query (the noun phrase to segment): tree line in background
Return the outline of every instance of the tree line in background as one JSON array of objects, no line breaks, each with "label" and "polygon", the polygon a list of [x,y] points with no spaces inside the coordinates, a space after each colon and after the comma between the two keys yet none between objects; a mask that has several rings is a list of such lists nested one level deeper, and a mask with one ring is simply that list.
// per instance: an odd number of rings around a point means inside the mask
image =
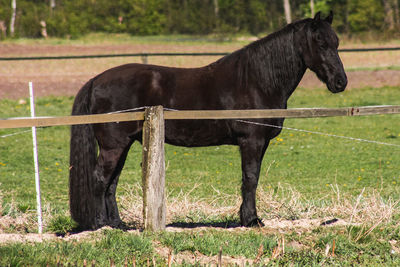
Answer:
[{"label": "tree line in background", "polygon": [[340,33],[350,35],[373,31],[387,34],[391,36],[399,34],[400,26],[399,0],[111,0],[0,0],[0,30],[3,39],[5,36],[20,37],[76,37],[91,32],[128,33],[135,35],[184,34],[202,35],[207,34],[229,34],[242,33],[257,34],[271,32],[280,28],[289,22],[311,16],[317,11],[321,11],[326,14],[332,9],[335,15],[333,27]]}]

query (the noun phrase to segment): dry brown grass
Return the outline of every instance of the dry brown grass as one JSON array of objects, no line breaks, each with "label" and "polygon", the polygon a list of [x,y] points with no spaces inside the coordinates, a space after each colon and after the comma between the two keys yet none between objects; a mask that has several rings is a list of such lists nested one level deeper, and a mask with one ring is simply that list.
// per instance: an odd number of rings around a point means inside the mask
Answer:
[{"label": "dry brown grass", "polygon": [[3,195],[0,190],[0,234],[4,233],[13,232],[19,232],[26,233],[30,227],[33,222],[32,219],[33,219],[32,214],[26,213],[21,213],[17,208],[15,201],[12,201],[4,206],[3,201]]},{"label": "dry brown grass", "polygon": [[[310,230],[321,225],[321,223],[335,218],[339,221],[332,225],[354,225],[363,226],[367,229],[373,229],[382,224],[393,223],[393,217],[400,214],[399,201],[392,198],[383,199],[378,191],[373,191],[369,193],[362,192],[357,198],[349,194],[341,193],[337,185],[331,185],[332,193],[320,199],[306,199],[295,189],[288,185],[278,184],[278,190],[258,188],[257,199],[258,213],[268,229],[280,231],[303,230]],[[241,204],[241,199],[236,195],[228,195],[221,193],[211,199],[193,197],[190,192],[181,193],[176,197],[167,197],[167,223],[182,222],[201,225],[205,222],[224,222],[238,219],[237,215]],[[140,196],[141,187],[137,184],[131,186],[128,190],[128,194],[120,197],[119,202],[121,209],[121,218],[130,224],[139,225],[142,220],[142,200]]]},{"label": "dry brown grass", "polygon": [[[383,200],[378,189],[368,193],[363,190],[357,197],[341,192],[338,185],[331,185],[331,193],[320,199],[306,199],[295,189],[289,185],[284,185],[279,183],[277,189],[264,189],[260,187],[257,192],[257,203],[259,215],[269,229],[282,231],[298,229],[309,230],[319,226],[323,222],[335,218],[340,219],[336,224],[347,225],[356,225],[365,227],[366,232],[371,231],[381,224],[393,223],[393,218],[400,213],[399,201],[391,197]],[[212,198],[199,198],[193,196],[192,191],[196,190],[196,185],[190,192],[181,192],[175,197],[167,196],[167,224],[179,222],[202,225],[211,222],[227,222],[238,221],[238,213],[242,199],[236,195],[230,195],[219,192]],[[19,233],[34,232],[36,228],[36,211],[21,212],[14,201],[8,202],[6,207],[2,206],[2,196],[0,191],[0,233]],[[124,195],[118,197],[119,206],[122,219],[130,225],[138,228],[142,228],[142,201],[140,184],[129,185]],[[44,226],[53,219],[54,215],[50,207],[46,205],[43,209]]]},{"label": "dry brown grass", "polygon": [[[334,218],[338,220],[333,225],[359,226],[364,228],[363,234],[367,235],[371,231],[381,225],[394,223],[393,218],[400,215],[399,200],[393,198],[383,199],[377,190],[368,193],[364,190],[356,197],[346,193],[342,193],[337,185],[331,185],[331,193],[320,199],[306,199],[295,189],[289,185],[278,184],[277,189],[264,189],[260,187],[257,192],[258,215],[264,220],[266,230],[274,232],[299,231],[309,231]],[[188,226],[192,225],[197,228],[223,227],[224,223],[238,226],[238,213],[242,199],[236,195],[229,195],[220,192],[211,198],[199,198],[193,196],[192,191],[196,190],[196,185],[190,192],[182,192],[175,197],[167,196],[167,224],[182,223]],[[20,233],[35,232],[37,220],[36,211],[19,212],[16,203],[12,200],[7,207],[0,206],[0,233]],[[142,201],[140,184],[133,184],[128,187],[125,193],[117,198],[120,208],[121,218],[129,225],[136,228],[142,228]],[[43,211],[44,227],[54,218],[54,213],[49,206],[44,206]],[[186,228],[176,227],[168,227],[168,231],[182,231]]]},{"label": "dry brown grass", "polygon": [[[211,199],[193,197],[190,193],[196,189],[196,185],[191,191],[185,193],[181,191],[176,197],[166,197],[167,214],[166,219],[167,225],[176,222],[196,223],[213,221],[217,218],[221,220],[228,218],[237,213],[241,204],[237,196],[221,194]],[[142,210],[143,206],[141,194],[141,186],[138,184],[134,184],[129,187],[126,194],[118,198],[121,218],[126,222],[132,225],[137,225],[141,227],[142,217],[143,219]]]},{"label": "dry brown grass", "polygon": [[394,200],[393,198],[383,199],[378,191],[375,190],[370,193],[365,193],[364,189],[356,198],[348,193],[342,193],[337,185],[330,185],[332,190],[330,195],[327,195],[320,199],[304,199],[300,193],[289,185],[278,184],[278,189],[275,193],[273,189],[266,191],[260,190],[258,193],[258,204],[263,218],[268,218],[289,219],[294,220],[299,219],[328,218],[339,218],[350,223],[374,223],[378,221],[388,223],[394,215],[399,213],[399,200]]}]

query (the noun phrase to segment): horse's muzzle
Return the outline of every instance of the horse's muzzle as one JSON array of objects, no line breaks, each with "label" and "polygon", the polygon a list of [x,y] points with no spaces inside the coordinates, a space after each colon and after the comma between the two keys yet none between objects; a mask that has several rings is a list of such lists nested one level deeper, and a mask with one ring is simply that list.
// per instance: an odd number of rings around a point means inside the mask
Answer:
[{"label": "horse's muzzle", "polygon": [[329,90],[334,93],[338,93],[344,91],[346,87],[348,82],[346,74],[342,73],[344,74],[339,74],[335,75],[334,80],[333,78],[333,83],[331,83],[331,86],[328,86]]},{"label": "horse's muzzle", "polygon": [[344,73],[343,75],[336,75],[335,80],[335,87],[337,92],[341,92],[345,90],[346,87],[348,82],[347,77]]}]

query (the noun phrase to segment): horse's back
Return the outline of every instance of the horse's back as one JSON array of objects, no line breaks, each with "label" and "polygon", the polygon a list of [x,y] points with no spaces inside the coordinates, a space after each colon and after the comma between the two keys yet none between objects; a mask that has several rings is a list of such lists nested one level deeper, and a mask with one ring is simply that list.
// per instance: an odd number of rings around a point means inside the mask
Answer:
[{"label": "horse's back", "polygon": [[208,66],[201,68],[175,68],[152,65],[136,64],[126,64],[105,71],[94,79],[92,93],[93,113],[101,113],[110,112],[132,108],[156,105],[162,105],[167,108],[184,109],[202,109],[219,108],[220,103],[219,84],[215,77],[212,67]]}]

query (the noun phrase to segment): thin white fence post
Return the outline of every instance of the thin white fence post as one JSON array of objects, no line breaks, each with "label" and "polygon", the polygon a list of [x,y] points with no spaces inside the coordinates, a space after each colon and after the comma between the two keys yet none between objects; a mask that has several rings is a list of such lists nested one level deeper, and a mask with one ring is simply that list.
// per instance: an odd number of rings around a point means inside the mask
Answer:
[{"label": "thin white fence post", "polygon": [[[32,128],[33,150],[34,163],[35,171],[35,177],[36,195],[37,205],[38,227],[38,233],[41,234],[42,232],[42,220],[41,199],[40,184],[39,169],[38,160],[37,145],[36,128],[34,125]],[[31,117],[34,118],[35,116],[34,98],[33,93],[33,87],[32,82],[29,82],[30,102]]]}]

